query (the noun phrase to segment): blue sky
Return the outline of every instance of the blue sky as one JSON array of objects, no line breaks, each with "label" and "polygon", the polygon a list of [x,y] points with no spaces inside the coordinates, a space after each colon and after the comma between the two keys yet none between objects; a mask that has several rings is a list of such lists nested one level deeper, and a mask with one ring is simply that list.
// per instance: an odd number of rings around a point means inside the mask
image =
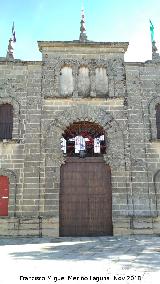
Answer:
[{"label": "blue sky", "polygon": [[[38,50],[37,44],[37,40],[74,40],[79,38],[80,18],[82,4],[82,0],[0,0],[1,15],[0,20],[0,56],[5,56],[8,44],[8,40],[11,35],[12,22],[15,21],[15,26],[17,42],[14,46],[15,57],[25,60],[41,60],[41,54]],[[89,40],[100,41],[129,41],[130,45],[125,57],[126,61],[144,61],[151,58],[151,47],[149,25],[149,17],[155,26],[155,36],[158,49],[160,46],[160,0],[84,0],[87,34]]]}]

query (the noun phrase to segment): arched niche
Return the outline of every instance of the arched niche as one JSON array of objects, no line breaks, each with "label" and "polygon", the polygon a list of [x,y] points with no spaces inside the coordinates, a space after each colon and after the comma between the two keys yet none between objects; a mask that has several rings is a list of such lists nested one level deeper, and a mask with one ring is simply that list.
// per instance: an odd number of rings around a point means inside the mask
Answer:
[{"label": "arched niche", "polygon": [[156,117],[156,108],[159,104],[160,106],[160,96],[156,96],[154,97],[150,100],[150,101],[148,105],[149,113],[150,128],[151,134],[151,140],[157,140],[157,132]]},{"label": "arched niche", "polygon": [[95,74],[96,90],[96,96],[98,97],[102,97],[108,94],[109,87],[108,84],[108,77],[106,72],[106,68],[102,67],[99,67],[95,69]]},{"label": "arched niche", "polygon": [[73,79],[72,68],[69,66],[64,66],[61,68],[60,75],[60,81],[59,79],[60,85],[60,95],[64,97],[69,96],[71,96],[73,94],[74,86]]},{"label": "arched niche", "polygon": [[89,71],[88,67],[84,66],[82,66],[79,68],[78,77],[78,93],[80,97],[88,97],[90,94],[90,84]]}]

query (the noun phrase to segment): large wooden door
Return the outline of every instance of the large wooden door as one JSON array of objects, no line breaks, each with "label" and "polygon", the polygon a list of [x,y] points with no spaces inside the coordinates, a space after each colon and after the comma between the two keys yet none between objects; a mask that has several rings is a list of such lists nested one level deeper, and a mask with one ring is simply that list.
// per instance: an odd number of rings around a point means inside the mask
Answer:
[{"label": "large wooden door", "polygon": [[0,216],[8,216],[8,206],[9,190],[9,180],[7,176],[0,176]]},{"label": "large wooden door", "polygon": [[65,165],[62,165],[61,170],[61,179],[60,202],[60,236],[89,236],[112,235],[112,203],[111,182],[111,178],[110,167],[105,164],[102,157],[95,157],[82,159],[73,157],[71,158],[68,157]]}]

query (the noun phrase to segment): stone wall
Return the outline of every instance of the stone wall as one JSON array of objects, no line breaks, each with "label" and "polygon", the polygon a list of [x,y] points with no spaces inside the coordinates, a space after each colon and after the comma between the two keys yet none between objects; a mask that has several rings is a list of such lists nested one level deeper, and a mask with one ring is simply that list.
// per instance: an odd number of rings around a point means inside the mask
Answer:
[{"label": "stone wall", "polygon": [[159,169],[159,158],[160,151],[159,142],[156,138],[156,129],[155,106],[160,100],[159,92],[158,88],[159,84],[159,79],[160,65],[152,62],[133,64],[126,64],[126,79],[127,85],[128,107],[128,122],[129,136],[130,154],[131,170],[130,168],[131,176],[131,196],[133,207],[133,213],[130,219],[130,227],[134,233],[159,233],[160,227],[158,223],[160,213],[159,208],[159,201],[157,181],[155,176]]},{"label": "stone wall", "polygon": [[[0,103],[11,103],[14,109],[13,132],[13,139],[0,141],[0,174],[9,176],[10,189],[9,196],[9,216],[0,218],[1,227],[0,234],[21,234],[32,234],[31,224],[28,228],[25,220],[23,225],[23,217],[39,217],[39,187],[40,165],[40,120],[42,104],[41,103],[41,63],[37,62],[1,62],[0,67]],[[40,224],[39,222],[31,219],[31,222]],[[34,234],[38,231],[33,228]]]},{"label": "stone wall", "polygon": [[[43,95],[45,98],[66,97],[97,97],[102,96],[106,98],[108,97],[120,97],[125,95],[125,78],[124,57],[124,53],[127,49],[128,43],[94,43],[81,44],[74,42],[38,42],[40,51],[42,51],[43,66],[42,70],[43,84]],[[65,82],[68,73],[69,78],[68,83],[68,91],[62,91],[63,81]],[[104,89],[102,82],[101,76],[104,77],[104,69],[107,76],[106,81],[108,88]],[[80,87],[83,83],[81,83],[85,80],[87,90],[86,92],[80,91]],[[99,86],[96,85],[98,74],[99,76]],[[84,80],[83,78],[85,73],[85,78]],[[86,81],[86,76],[87,78],[87,84]]]},{"label": "stone wall", "polygon": [[65,129],[74,122],[84,120],[96,123],[104,127],[107,144],[107,151],[104,157],[105,162],[110,165],[112,177],[112,209],[114,234],[145,234],[160,233],[160,149],[159,142],[156,138],[155,104],[160,103],[160,64],[155,62],[137,63],[124,63],[123,56],[127,45],[113,44],[79,45],[75,43],[64,43],[40,42],[39,46],[42,52],[42,62],[0,62],[0,103],[12,103],[14,110],[13,140],[0,141],[0,175],[8,175],[10,184],[9,207],[9,217],[0,217],[0,235],[59,236],[59,203],[60,181],[60,169],[65,160],[60,147],[60,139]]}]

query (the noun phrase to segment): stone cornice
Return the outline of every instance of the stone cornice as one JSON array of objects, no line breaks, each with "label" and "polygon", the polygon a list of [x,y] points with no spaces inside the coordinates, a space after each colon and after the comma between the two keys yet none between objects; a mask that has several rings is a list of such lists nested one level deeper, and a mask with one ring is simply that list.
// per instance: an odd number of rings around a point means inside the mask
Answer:
[{"label": "stone cornice", "polygon": [[19,60],[15,61],[17,60],[11,61],[7,61],[8,60],[4,61],[0,61],[0,65],[8,65],[10,66],[15,65],[22,66],[33,65],[37,65],[41,66],[42,65],[42,61],[21,61]]},{"label": "stone cornice", "polygon": [[93,54],[98,52],[99,53],[125,53],[127,50],[129,43],[127,42],[95,42],[89,41],[84,43],[77,41],[38,41],[38,46],[40,51],[47,52],[60,52],[82,54],[87,54],[91,53]]}]

